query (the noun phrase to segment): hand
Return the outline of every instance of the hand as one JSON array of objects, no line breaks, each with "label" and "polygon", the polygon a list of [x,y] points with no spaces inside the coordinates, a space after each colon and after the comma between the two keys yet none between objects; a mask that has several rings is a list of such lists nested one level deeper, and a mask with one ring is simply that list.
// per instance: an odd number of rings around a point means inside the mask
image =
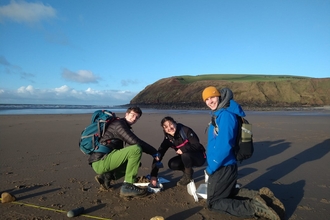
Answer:
[{"label": "hand", "polygon": [[157,153],[151,156],[153,156],[153,157],[156,161],[160,161],[161,155],[159,152]]},{"label": "hand", "polygon": [[158,169],[163,168],[163,163],[159,161],[157,163],[156,161],[156,166]]},{"label": "hand", "polygon": [[182,155],[184,153],[180,150],[182,149],[179,149],[175,152],[178,154]]},{"label": "hand", "polygon": [[150,184],[155,187],[157,186],[157,177],[151,177],[150,180]]}]

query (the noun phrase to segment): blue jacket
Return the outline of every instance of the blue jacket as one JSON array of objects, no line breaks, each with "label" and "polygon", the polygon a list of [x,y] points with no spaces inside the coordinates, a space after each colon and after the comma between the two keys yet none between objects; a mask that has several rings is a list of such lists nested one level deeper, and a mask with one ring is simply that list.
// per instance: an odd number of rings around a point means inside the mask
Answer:
[{"label": "blue jacket", "polygon": [[245,117],[245,113],[239,104],[233,100],[230,100],[230,104],[229,107],[216,110],[213,112],[213,116],[217,118],[215,121],[218,127],[218,134],[215,130],[215,125],[210,124],[208,131],[207,154],[207,164],[206,171],[210,176],[218,169],[223,166],[233,165],[237,163],[235,156],[233,152],[233,147],[235,143],[238,126],[238,124],[235,113],[236,114],[242,117]]}]

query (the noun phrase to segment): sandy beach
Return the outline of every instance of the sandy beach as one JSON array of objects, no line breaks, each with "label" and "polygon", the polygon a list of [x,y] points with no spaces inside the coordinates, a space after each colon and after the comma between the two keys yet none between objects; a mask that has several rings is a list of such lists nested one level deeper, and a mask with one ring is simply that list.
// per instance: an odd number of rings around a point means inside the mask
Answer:
[{"label": "sandy beach", "polygon": [[[187,188],[176,186],[176,182],[180,179],[181,174],[168,169],[167,160],[176,154],[169,149],[163,161],[164,167],[160,172],[159,176],[170,181],[164,184],[164,191],[152,194],[140,199],[124,199],[119,197],[119,190],[123,179],[118,180],[110,191],[102,191],[94,179],[95,173],[86,161],[88,157],[79,150],[78,143],[81,131],[89,124],[91,114],[71,114],[63,115],[56,115],[0,115],[1,165],[0,171],[1,180],[0,191],[10,193],[16,197],[16,202],[0,204],[1,219],[67,219],[66,212],[72,209],[83,206],[85,210],[84,214],[74,218],[79,219],[107,219],[148,220],[154,216],[162,216],[167,220],[179,220],[183,219],[198,220],[211,219],[235,220],[240,218],[211,212],[205,208],[205,200],[200,198],[197,203],[187,192]],[[308,220],[313,219],[324,220],[329,219],[330,213],[330,114],[297,114],[261,113],[247,114],[247,118],[253,126],[255,149],[253,157],[239,165],[239,182],[245,187],[256,189],[266,186],[270,188],[286,207],[286,219],[295,220]],[[160,120],[169,114],[163,113],[145,113],[133,127],[134,132],[143,140],[158,148],[163,138]],[[210,116],[206,114],[178,114],[170,115],[179,122],[191,127],[198,135],[202,144],[206,145],[206,138],[205,130]],[[152,159],[150,155],[143,154],[142,165],[139,171],[139,177],[149,174]],[[204,182],[203,167],[195,168],[194,179],[197,187]],[[124,114],[117,114],[120,118]]]}]

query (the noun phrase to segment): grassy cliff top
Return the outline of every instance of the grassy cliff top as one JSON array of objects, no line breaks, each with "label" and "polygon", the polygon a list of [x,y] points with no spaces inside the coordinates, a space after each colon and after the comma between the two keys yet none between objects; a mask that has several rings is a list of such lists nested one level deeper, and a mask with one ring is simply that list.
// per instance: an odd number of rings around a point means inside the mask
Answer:
[{"label": "grassy cliff top", "polygon": [[201,96],[203,89],[209,86],[214,86],[220,89],[226,87],[231,89],[234,93],[234,99],[243,106],[254,107],[279,107],[302,106],[319,106],[330,105],[330,78],[316,78],[295,76],[283,75],[258,75],[236,74],[211,74],[207,75],[189,76],[188,75],[163,78],[148,86],[133,98],[129,104],[140,105],[163,108],[204,108],[205,106],[202,100]]}]

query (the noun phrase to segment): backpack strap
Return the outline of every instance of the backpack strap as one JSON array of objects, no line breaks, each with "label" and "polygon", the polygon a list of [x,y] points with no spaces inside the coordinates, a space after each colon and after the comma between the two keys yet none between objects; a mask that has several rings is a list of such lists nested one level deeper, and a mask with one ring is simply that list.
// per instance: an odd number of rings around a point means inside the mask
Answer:
[{"label": "backpack strap", "polygon": [[216,135],[218,135],[219,129],[219,128],[216,122],[216,116],[214,115],[212,115],[211,120],[209,123],[210,126],[212,124],[214,127],[214,131]]},{"label": "backpack strap", "polygon": [[184,141],[187,140],[187,137],[184,131],[182,125],[179,132],[181,137]]},{"label": "backpack strap", "polygon": [[184,131],[182,126],[180,126],[180,131],[179,132],[181,137],[183,141],[183,143],[175,147],[176,148],[178,149],[182,147],[189,142],[189,141]]}]

